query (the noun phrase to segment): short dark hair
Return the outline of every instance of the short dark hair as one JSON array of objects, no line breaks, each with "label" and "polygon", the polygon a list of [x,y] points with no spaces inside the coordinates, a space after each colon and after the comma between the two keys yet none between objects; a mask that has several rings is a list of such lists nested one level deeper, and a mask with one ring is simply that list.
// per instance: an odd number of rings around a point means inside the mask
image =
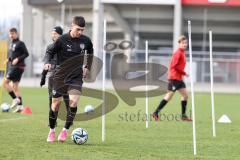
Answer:
[{"label": "short dark hair", "polygon": [[85,27],[85,21],[84,17],[80,16],[76,16],[72,18],[74,19],[73,20],[72,23],[77,25],[81,27]]},{"label": "short dark hair", "polygon": [[12,28],[10,28],[9,32],[13,32],[17,33],[17,29],[14,27]]}]

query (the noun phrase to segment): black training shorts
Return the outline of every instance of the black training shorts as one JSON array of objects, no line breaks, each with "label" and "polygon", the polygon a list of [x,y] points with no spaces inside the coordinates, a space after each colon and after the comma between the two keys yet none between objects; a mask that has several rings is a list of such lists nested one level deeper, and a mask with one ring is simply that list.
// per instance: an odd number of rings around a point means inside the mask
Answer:
[{"label": "black training shorts", "polygon": [[171,91],[175,92],[175,91],[183,88],[187,88],[186,87],[185,83],[181,80],[169,80],[168,86],[168,90]]},{"label": "black training shorts", "polygon": [[67,81],[69,82],[59,81],[54,78],[53,81],[53,87],[52,94],[53,98],[58,98],[65,95],[80,95],[82,91],[82,87],[83,83],[82,78],[74,79]]},{"label": "black training shorts", "polygon": [[10,66],[8,69],[8,71],[6,75],[6,77],[7,79],[12,81],[13,82],[20,82],[22,75],[24,71],[24,67],[14,66]]}]

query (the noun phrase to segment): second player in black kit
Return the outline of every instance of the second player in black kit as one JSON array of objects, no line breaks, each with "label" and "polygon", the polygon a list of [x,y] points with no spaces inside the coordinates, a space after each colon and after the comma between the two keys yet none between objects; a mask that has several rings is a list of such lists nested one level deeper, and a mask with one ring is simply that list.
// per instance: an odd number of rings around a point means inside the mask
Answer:
[{"label": "second player in black kit", "polygon": [[[22,98],[20,94],[19,87],[19,83],[20,81],[25,68],[25,60],[29,55],[28,51],[23,41],[19,40],[17,30],[16,28],[11,28],[9,31],[9,36],[12,41],[11,42],[9,50],[9,56],[7,62],[10,64],[7,71],[6,79],[4,79],[3,83],[4,87],[8,92],[11,97],[12,97],[13,101],[11,107],[12,108],[17,108],[13,111],[15,112],[19,112],[23,110]],[[12,82],[12,86],[11,87],[10,82]]]},{"label": "second player in black kit", "polygon": [[[57,57],[57,66],[54,73],[53,82],[53,89],[52,93],[53,97],[52,104],[52,114],[56,117],[49,119],[50,129],[47,140],[49,142],[53,142],[55,139],[55,130],[54,130],[57,117],[57,113],[61,102],[61,96],[69,94],[69,109],[67,113],[66,123],[63,129],[60,133],[57,140],[62,142],[66,140],[67,136],[67,132],[72,124],[76,114],[77,110],[77,104],[81,94],[83,81],[82,78],[85,78],[89,72],[91,68],[93,56],[93,46],[91,40],[86,36],[82,34],[85,26],[85,22],[84,18],[80,16],[77,16],[73,18],[72,26],[71,30],[67,33],[58,38],[52,47],[47,51],[48,59],[49,63],[56,53]],[[86,61],[85,66],[84,63],[85,59]]]},{"label": "second player in black kit", "polygon": [[[53,112],[51,111],[52,99],[53,80],[54,74],[56,67],[57,55],[55,54],[53,58],[52,58],[50,62],[48,62],[48,56],[46,52],[44,59],[44,63],[45,64],[49,63],[51,64],[51,68],[47,69],[44,65],[44,68],[42,72],[41,77],[40,86],[43,87],[41,86],[45,85],[46,77],[48,80],[48,85],[49,103],[49,119],[55,118],[55,114],[53,117],[52,114]],[[49,44],[47,47],[46,51],[50,50],[54,45],[54,42],[62,35],[63,31],[61,27],[59,26],[55,26],[57,27],[54,27],[51,33],[51,38],[52,36],[53,43]],[[64,95],[63,97],[66,105],[67,110],[68,110],[69,104],[69,99],[68,95]]]}]

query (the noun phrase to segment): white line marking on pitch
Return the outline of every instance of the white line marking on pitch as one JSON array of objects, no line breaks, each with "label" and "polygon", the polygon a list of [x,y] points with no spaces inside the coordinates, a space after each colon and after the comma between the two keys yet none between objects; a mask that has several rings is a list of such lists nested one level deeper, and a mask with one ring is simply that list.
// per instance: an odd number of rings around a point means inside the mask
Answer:
[{"label": "white line marking on pitch", "polygon": [[4,122],[11,121],[19,120],[26,119],[26,117],[18,117],[18,118],[4,119],[0,120],[0,122]]}]

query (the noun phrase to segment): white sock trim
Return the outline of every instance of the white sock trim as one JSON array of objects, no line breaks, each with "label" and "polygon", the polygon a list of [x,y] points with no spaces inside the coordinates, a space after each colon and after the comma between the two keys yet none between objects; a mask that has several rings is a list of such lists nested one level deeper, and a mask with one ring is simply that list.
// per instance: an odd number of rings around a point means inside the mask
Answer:
[{"label": "white sock trim", "polygon": [[50,130],[51,132],[55,132],[55,129],[51,129],[50,127]]},{"label": "white sock trim", "polygon": [[66,131],[64,130],[68,131],[68,129],[64,128],[61,130]]}]

